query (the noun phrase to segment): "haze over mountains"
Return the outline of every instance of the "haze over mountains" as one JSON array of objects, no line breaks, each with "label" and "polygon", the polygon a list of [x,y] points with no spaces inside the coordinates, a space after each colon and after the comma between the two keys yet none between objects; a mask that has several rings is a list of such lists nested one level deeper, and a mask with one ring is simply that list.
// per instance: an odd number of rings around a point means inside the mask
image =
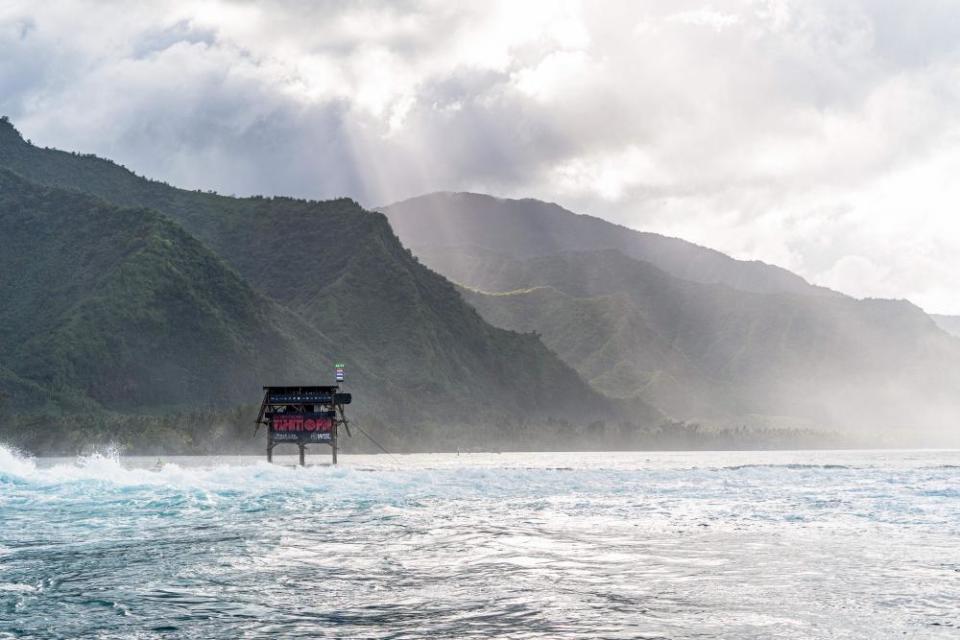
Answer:
[{"label": "haze over mountains", "polygon": [[938,325],[945,331],[955,336],[960,337],[960,316],[955,316],[931,314],[931,316]]},{"label": "haze over mountains", "polygon": [[359,397],[354,414],[396,446],[476,444],[496,437],[512,446],[539,441],[546,423],[562,429],[585,421],[614,420],[637,427],[659,423],[661,414],[641,402],[623,403],[598,394],[535,337],[492,327],[467,305],[449,282],[422,266],[400,243],[382,214],[366,211],[349,199],[316,202],[279,198],[236,198],[182,190],[142,178],[107,160],[30,146],[7,121],[0,123],[0,188],[2,331],[0,382],[6,413],[62,415],[81,410],[148,413],[226,408],[258,402],[261,384],[327,383],[337,358],[349,364],[349,387]]},{"label": "haze over mountains", "polygon": [[960,342],[909,301],[857,300],[808,283],[782,269],[756,262],[743,262],[680,240],[633,231],[535,200],[504,200],[481,195],[438,193],[383,207],[400,237],[425,263],[464,287],[465,298],[496,326],[540,333],[546,343],[599,390],[613,397],[638,397],[676,417],[715,424],[792,425],[859,433],[878,442],[886,438],[933,443],[955,442],[960,416]]},{"label": "haze over mountains", "polygon": [[738,261],[720,252],[675,238],[630,229],[590,216],[573,213],[557,205],[532,199],[512,200],[471,193],[436,193],[406,200],[383,208],[399,238],[420,256],[440,247],[478,247],[519,258],[549,255],[565,251],[583,251],[601,249],[615,249],[627,256],[647,261],[678,277],[696,282],[725,284],[744,291],[801,293],[819,295],[838,295],[827,289],[813,286],[800,277],[782,268],[756,261]]},{"label": "haze over mountains", "polygon": [[[5,119],[0,121],[0,410],[0,436],[37,451],[61,451],[111,439],[139,450],[196,451],[250,448],[251,412],[263,384],[326,383],[336,359],[348,362],[349,389],[358,396],[353,415],[393,449],[480,447],[543,448],[667,446],[770,446],[783,434],[817,445],[825,433],[843,433],[859,444],[946,443],[956,437],[960,383],[960,339],[949,335],[952,318],[932,319],[907,301],[855,300],[768,264],[741,261],[682,240],[631,230],[535,200],[503,200],[476,194],[432,194],[368,212],[349,198],[320,202],[281,198],[237,198],[180,189],[140,177],[105,159],[32,146]],[[706,429],[677,424],[674,419],[705,425]]]}]

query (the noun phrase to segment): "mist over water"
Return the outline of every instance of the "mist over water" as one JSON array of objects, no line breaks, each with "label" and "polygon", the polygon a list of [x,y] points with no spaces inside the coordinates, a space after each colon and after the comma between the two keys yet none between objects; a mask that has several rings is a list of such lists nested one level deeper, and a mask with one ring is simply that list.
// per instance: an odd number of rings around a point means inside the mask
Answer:
[{"label": "mist over water", "polygon": [[271,466],[256,458],[128,459],[111,456],[32,461],[0,447],[0,637],[196,638],[359,637],[368,638],[471,637],[694,638],[945,638],[960,635],[960,452],[744,452],[345,456],[339,468]]}]

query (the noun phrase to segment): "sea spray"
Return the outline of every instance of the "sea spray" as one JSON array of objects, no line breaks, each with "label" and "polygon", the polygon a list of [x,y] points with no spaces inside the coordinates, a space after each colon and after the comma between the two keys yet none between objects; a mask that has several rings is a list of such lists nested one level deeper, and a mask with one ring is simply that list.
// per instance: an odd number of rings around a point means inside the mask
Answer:
[{"label": "sea spray", "polygon": [[268,465],[260,458],[125,458],[110,452],[68,459],[34,459],[0,447],[0,634],[30,637],[355,637],[489,636],[561,637],[634,636],[815,637],[827,627],[846,637],[949,637],[958,625],[955,603],[960,597],[960,502],[953,491],[960,455],[954,452],[857,452],[534,454],[443,456],[345,456],[340,467]]}]

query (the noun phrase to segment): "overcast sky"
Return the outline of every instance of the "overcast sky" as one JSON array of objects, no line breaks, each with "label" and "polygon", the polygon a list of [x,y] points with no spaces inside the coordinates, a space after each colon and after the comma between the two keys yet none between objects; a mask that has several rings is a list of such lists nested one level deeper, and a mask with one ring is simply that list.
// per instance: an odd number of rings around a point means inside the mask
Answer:
[{"label": "overcast sky", "polygon": [[347,195],[370,207],[435,190],[471,190],[511,197],[539,197],[636,228],[679,236],[740,257],[780,264],[815,282],[855,295],[908,298],[929,311],[960,314],[960,3],[931,1],[663,2],[343,2],[48,2],[0,0],[0,108],[33,143],[108,156],[138,172],[182,186],[243,195],[257,193],[323,198]]}]

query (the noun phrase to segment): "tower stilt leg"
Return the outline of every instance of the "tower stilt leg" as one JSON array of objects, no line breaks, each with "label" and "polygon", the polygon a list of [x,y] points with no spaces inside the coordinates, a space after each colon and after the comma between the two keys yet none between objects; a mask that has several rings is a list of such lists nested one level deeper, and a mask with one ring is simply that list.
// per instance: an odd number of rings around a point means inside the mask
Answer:
[{"label": "tower stilt leg", "polygon": [[331,441],[332,449],[332,464],[335,465],[337,464],[338,445],[338,430],[337,428],[338,426],[335,421],[332,430],[332,437]]}]

